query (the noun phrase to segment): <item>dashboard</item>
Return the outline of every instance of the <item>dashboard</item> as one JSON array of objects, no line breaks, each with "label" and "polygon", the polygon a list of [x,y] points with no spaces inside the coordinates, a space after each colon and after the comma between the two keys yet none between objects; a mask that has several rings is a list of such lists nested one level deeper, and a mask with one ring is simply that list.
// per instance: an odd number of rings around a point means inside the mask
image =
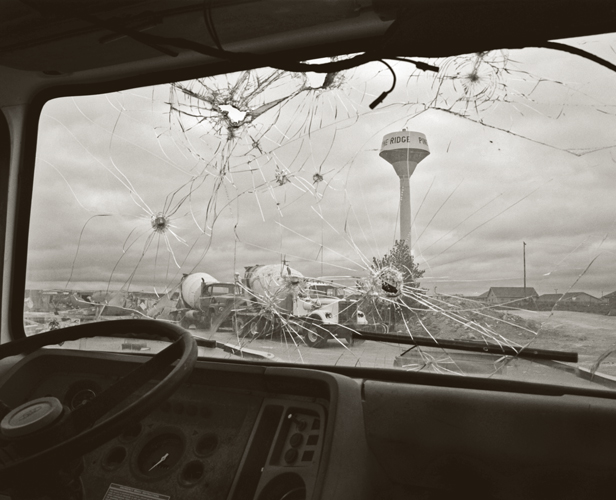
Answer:
[{"label": "dashboard", "polygon": [[[124,428],[121,434],[84,456],[81,478],[86,499],[123,500],[210,499],[243,500],[368,499],[402,500],[407,498],[438,499],[457,495],[463,498],[492,499],[598,498],[610,488],[615,473],[613,444],[616,439],[616,400],[610,392],[493,380],[442,376],[375,369],[298,367],[199,360],[189,379],[166,401],[139,422]],[[0,399],[11,407],[45,396],[57,397],[67,407],[78,408],[149,358],[145,355],[85,352],[62,349],[41,349],[9,368],[0,381]]]}]

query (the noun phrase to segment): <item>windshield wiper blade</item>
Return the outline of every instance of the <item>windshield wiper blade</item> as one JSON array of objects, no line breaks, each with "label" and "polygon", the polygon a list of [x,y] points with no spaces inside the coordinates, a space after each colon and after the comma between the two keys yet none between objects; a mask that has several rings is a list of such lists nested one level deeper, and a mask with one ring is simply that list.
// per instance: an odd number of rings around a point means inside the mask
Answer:
[{"label": "windshield wiper blade", "polygon": [[213,349],[219,349],[239,357],[244,358],[260,360],[271,360],[275,358],[273,354],[260,351],[217,341],[212,339],[206,339],[192,335],[198,346]]},{"label": "windshield wiper blade", "polygon": [[493,354],[498,354],[520,358],[531,359],[549,360],[578,363],[578,352],[573,352],[559,351],[540,349],[529,347],[517,349],[509,346],[493,344],[488,344],[483,342],[460,340],[450,340],[442,339],[438,340],[428,337],[376,333],[370,332],[359,332],[354,330],[352,333],[353,339],[362,340],[360,339],[378,342],[388,342],[408,345],[446,349]]}]

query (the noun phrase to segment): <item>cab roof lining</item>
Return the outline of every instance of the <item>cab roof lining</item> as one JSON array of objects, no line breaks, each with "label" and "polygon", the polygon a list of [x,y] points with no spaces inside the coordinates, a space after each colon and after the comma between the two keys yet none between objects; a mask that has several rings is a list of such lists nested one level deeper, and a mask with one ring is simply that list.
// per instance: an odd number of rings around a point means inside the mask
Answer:
[{"label": "cab roof lining", "polygon": [[[345,42],[338,52],[355,47],[358,52],[370,45],[383,56],[441,57],[501,48],[518,48],[538,45],[545,41],[616,31],[616,4],[610,0],[372,0],[247,0],[128,0],[47,0],[4,0],[0,5],[0,65],[20,70],[38,72],[51,76],[71,74],[96,68],[117,66],[158,58],[163,54],[171,58],[185,55],[190,49],[164,44],[144,44],[109,28],[109,24],[164,39],[179,38],[214,48],[218,39],[225,50],[233,51],[240,47],[251,47],[264,54],[274,54],[290,48],[309,52],[308,48]],[[217,62],[217,58],[202,59],[203,63]]]}]

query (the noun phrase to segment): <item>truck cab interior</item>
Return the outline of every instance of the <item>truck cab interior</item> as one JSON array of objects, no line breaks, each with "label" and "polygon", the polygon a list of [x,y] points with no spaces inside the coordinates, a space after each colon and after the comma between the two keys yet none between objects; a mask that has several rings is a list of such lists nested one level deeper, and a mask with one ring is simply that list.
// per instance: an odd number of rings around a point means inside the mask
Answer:
[{"label": "truck cab interior", "polygon": [[[608,0],[0,0],[0,264],[0,499],[128,499],[327,500],[612,498],[616,473],[616,373],[611,374],[616,331],[609,292],[616,289],[615,229],[616,5]],[[215,331],[182,328],[174,310],[182,273],[205,272],[228,284],[246,266],[271,263],[299,269],[306,277],[337,285],[379,331],[344,325],[347,335],[307,344],[302,319],[280,315],[273,292],[251,302]],[[403,140],[424,133],[430,153],[411,174],[410,238],[395,237],[402,211],[396,175],[378,154],[384,135],[399,131]],[[280,325],[275,335],[239,334],[226,324],[262,324],[251,319],[261,314]]]}]

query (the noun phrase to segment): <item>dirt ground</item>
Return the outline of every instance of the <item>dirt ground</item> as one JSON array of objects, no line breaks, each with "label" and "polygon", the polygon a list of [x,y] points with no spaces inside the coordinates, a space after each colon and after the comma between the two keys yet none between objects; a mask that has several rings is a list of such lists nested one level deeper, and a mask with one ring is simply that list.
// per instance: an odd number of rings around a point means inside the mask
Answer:
[{"label": "dirt ground", "polygon": [[[523,319],[537,323],[540,327],[535,346],[551,349],[577,351],[583,364],[588,363],[590,358],[594,359],[609,351],[616,349],[616,317],[588,313],[567,311],[532,311],[521,310],[515,311],[515,315]],[[604,360],[604,365],[616,365],[616,353]]]},{"label": "dirt ground", "polygon": [[[505,339],[512,344],[531,345],[536,348],[560,351],[578,352],[581,366],[591,366],[598,357],[612,350],[616,350],[616,317],[581,312],[563,311],[496,310],[474,302],[459,300],[450,300],[447,306],[440,307],[440,311],[425,312],[421,319],[422,325],[413,324],[413,333],[420,335],[432,335],[437,338],[450,339],[495,341]],[[601,368],[616,370],[616,353],[608,356],[602,363]]]}]

